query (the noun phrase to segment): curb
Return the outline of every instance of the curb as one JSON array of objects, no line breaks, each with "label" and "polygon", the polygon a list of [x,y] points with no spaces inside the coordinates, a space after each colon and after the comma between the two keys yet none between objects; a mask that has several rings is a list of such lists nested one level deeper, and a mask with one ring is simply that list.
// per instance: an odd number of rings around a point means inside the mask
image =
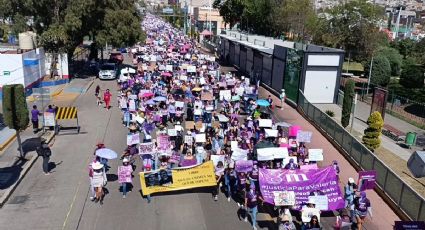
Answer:
[{"label": "curb", "polygon": [[20,183],[38,158],[38,156],[36,153],[35,155],[31,157],[31,158],[25,165],[18,179],[11,187],[7,188],[5,192],[0,199],[0,209],[5,204],[16,188]]},{"label": "curb", "polygon": [[15,140],[16,136],[16,131],[11,137],[4,142],[5,143],[0,144],[0,152],[4,150],[9,144]]},{"label": "curb", "polygon": [[[17,181],[10,187],[6,189],[4,193],[0,198],[0,209],[5,204],[13,193],[14,191],[23,179],[34,164],[35,162],[38,158],[38,154],[32,154],[32,156],[31,158],[24,166]],[[55,134],[53,131],[52,134],[47,137],[47,143],[50,143],[55,136]]]},{"label": "curb", "polygon": [[94,80],[92,80],[81,92],[81,94],[85,94],[90,88],[93,84],[94,82]]}]

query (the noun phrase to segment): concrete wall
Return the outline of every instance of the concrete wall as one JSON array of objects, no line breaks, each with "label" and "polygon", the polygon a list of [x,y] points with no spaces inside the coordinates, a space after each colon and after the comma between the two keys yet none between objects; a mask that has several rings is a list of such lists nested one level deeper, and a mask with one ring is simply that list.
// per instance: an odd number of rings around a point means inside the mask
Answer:
[{"label": "concrete wall", "polygon": [[[24,79],[22,54],[0,54],[0,88],[4,85],[13,84],[20,84],[24,85]],[[11,75],[4,75],[4,71],[9,71]]]}]

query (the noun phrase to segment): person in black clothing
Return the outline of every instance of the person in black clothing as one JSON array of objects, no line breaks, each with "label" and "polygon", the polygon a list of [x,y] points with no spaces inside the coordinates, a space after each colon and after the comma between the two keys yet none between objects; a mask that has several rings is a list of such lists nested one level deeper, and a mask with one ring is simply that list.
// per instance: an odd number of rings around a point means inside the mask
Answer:
[{"label": "person in black clothing", "polygon": [[43,157],[43,165],[42,163],[43,172],[46,174],[44,175],[49,175],[49,163],[50,157],[52,154],[50,147],[45,140],[42,140],[41,145],[38,147],[37,147],[36,151],[39,156]]}]

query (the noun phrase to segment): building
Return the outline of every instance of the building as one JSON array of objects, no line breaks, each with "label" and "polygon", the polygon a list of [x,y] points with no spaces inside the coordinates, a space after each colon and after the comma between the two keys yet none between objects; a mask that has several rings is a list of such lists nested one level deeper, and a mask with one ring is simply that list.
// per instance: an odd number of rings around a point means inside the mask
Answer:
[{"label": "building", "polygon": [[[22,52],[18,49],[9,49],[0,51],[0,92],[3,85],[14,84],[22,84],[25,88],[27,93],[31,91],[31,89],[41,81],[42,77],[46,75],[46,56],[43,48],[39,48],[31,50]],[[1,97],[1,91],[0,94]]]},{"label": "building", "polygon": [[399,38],[403,39],[404,38],[411,38],[414,27],[414,23],[416,16],[416,12],[414,11],[405,10],[406,7],[401,6],[399,7],[393,8],[391,12],[389,14],[389,28],[392,33],[393,37],[393,39]]},{"label": "building", "polygon": [[223,19],[220,15],[219,11],[216,9],[211,8],[207,7],[194,7],[193,10],[193,19],[195,26],[195,30],[199,32],[200,33],[205,30],[211,30],[211,32],[215,35],[220,34],[223,29],[225,29],[225,24]]}]

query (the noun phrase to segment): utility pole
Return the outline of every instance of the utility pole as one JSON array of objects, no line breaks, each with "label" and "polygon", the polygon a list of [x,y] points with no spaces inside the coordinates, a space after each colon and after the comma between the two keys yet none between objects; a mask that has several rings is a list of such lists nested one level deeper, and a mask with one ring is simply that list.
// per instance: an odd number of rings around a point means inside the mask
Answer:
[{"label": "utility pole", "polygon": [[187,0],[185,0],[184,12],[185,10],[184,15],[185,19],[184,20],[184,34],[187,35],[187,23],[188,11]]},{"label": "utility pole", "polygon": [[371,79],[373,64],[373,57],[372,55],[370,66],[368,79],[367,86],[366,97],[367,97],[369,89],[369,87]]},{"label": "utility pole", "polygon": [[211,14],[211,12],[212,5],[211,4],[211,0],[208,1],[209,13],[208,17],[209,21],[209,30],[212,34],[213,33],[212,30]]}]

